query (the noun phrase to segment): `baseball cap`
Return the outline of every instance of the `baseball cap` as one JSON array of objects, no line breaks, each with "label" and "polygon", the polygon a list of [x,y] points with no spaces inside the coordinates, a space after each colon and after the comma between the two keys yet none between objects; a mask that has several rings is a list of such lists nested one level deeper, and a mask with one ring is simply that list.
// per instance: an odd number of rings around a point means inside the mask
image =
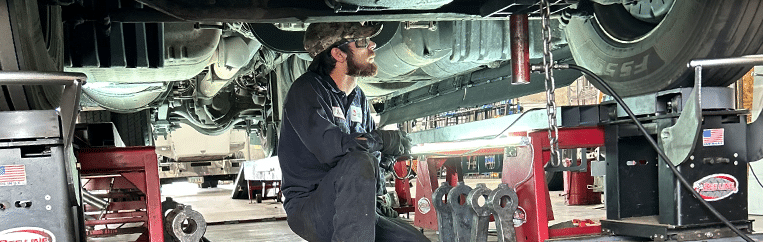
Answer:
[{"label": "baseball cap", "polygon": [[382,24],[368,25],[364,25],[358,22],[332,22],[330,23],[313,23],[309,25],[305,33],[303,42],[305,50],[307,50],[308,54],[313,58],[334,44],[342,40],[348,40],[375,37],[382,29]]}]

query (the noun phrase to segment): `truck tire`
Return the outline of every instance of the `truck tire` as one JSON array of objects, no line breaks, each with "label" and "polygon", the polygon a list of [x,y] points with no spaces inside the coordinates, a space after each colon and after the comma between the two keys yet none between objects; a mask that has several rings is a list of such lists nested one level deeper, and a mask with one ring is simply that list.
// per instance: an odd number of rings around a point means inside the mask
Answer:
[{"label": "truck tire", "polygon": [[200,188],[214,188],[218,187],[219,181],[220,180],[207,178],[205,177],[203,182],[200,184],[199,185]]},{"label": "truck tire", "polygon": [[154,141],[150,122],[150,110],[146,109],[135,113],[111,113],[111,120],[114,124],[122,139],[126,146],[152,146]]},{"label": "truck tire", "polygon": [[[628,96],[643,94],[693,84],[693,69],[686,67],[689,61],[695,59],[729,57],[760,53],[763,40],[761,21],[757,20],[763,10],[763,1],[755,0],[711,1],[695,0],[674,0],[667,4],[661,13],[655,12],[658,17],[650,19],[636,13],[631,13],[627,9],[639,8],[638,4],[651,4],[650,0],[628,5],[617,4],[605,5],[593,4],[594,17],[589,19],[573,18],[565,30],[573,56],[577,64],[587,68],[604,78],[619,95]],[[735,81],[749,70],[750,66],[745,67],[721,68],[706,69],[703,73],[705,86],[726,86]]]},{"label": "truck tire", "polygon": [[[0,62],[4,63],[0,68],[4,71],[22,70],[27,71],[62,71],[64,50],[63,35],[63,26],[61,18],[61,6],[39,5],[37,0],[7,0],[0,4],[3,10],[8,12],[0,13],[0,27],[6,37],[0,39],[1,44],[0,51]],[[0,111],[7,110],[50,109],[57,107],[60,101],[62,86],[30,86],[16,87],[0,85]]]},{"label": "truck tire", "polygon": [[98,111],[88,111],[80,112],[78,119],[79,124],[80,123],[96,123],[111,122],[111,112],[102,110]]}]

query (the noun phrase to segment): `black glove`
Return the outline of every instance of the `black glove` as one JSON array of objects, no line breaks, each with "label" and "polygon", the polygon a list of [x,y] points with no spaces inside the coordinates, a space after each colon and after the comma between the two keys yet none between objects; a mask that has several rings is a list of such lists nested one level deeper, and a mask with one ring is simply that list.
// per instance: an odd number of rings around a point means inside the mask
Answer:
[{"label": "black glove", "polygon": [[398,156],[410,153],[411,146],[411,140],[404,131],[394,130],[375,130],[370,133],[375,137],[378,137],[381,141],[381,147],[377,147],[381,153],[389,155]]},{"label": "black glove", "polygon": [[394,172],[393,167],[396,161],[396,157],[389,155],[382,155],[379,165],[382,170],[390,172]]}]

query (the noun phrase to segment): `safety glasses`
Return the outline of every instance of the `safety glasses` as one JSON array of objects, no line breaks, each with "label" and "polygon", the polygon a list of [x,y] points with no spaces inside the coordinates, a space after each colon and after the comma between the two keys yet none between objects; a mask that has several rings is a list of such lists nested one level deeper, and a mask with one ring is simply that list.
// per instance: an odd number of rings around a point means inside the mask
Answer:
[{"label": "safety glasses", "polygon": [[360,38],[356,39],[351,39],[346,41],[348,42],[345,42],[337,46],[342,46],[350,43],[353,42],[355,43],[356,48],[367,48],[369,44],[370,41],[369,38]]}]

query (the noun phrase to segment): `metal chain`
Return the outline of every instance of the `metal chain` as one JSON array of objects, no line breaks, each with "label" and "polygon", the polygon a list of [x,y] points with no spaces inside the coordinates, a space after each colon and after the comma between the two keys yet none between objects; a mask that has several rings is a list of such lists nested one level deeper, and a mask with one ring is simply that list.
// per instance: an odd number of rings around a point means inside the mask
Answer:
[{"label": "metal chain", "polygon": [[556,120],[556,112],[557,110],[555,100],[555,83],[553,75],[553,70],[554,60],[551,51],[551,46],[550,13],[550,5],[549,0],[540,0],[540,9],[542,20],[543,46],[543,66],[545,77],[545,81],[546,97],[547,101],[546,106],[549,126],[548,133],[548,137],[550,145],[551,159],[550,164],[556,167],[561,165],[561,156],[559,152],[558,139],[558,126]]}]

